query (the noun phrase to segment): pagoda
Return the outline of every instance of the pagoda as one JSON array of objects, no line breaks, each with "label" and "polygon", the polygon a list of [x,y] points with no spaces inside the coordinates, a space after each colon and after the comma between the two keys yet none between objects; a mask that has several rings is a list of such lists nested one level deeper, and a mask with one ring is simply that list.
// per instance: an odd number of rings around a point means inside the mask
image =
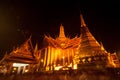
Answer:
[{"label": "pagoda", "polygon": [[101,46],[98,42],[90,32],[88,28],[85,23],[82,15],[80,15],[81,23],[81,31],[80,38],[81,42],[80,40],[79,56],[80,60],[79,64],[81,65],[88,64],[86,65],[91,64],[97,64],[95,65],[101,64],[103,66],[104,65],[105,66],[106,65],[108,60],[107,59],[107,55],[108,53],[107,52],[102,45]]}]

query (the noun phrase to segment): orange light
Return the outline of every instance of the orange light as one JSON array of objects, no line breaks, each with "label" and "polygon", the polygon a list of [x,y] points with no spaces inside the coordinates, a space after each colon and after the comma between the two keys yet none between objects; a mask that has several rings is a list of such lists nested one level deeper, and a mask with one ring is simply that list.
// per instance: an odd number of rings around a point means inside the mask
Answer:
[{"label": "orange light", "polygon": [[62,66],[58,66],[53,69],[55,70],[60,70],[61,67],[62,69]]},{"label": "orange light", "polygon": [[73,67],[73,69],[77,69],[77,64],[74,64]]},{"label": "orange light", "polygon": [[28,72],[28,70],[25,70],[25,72]]}]

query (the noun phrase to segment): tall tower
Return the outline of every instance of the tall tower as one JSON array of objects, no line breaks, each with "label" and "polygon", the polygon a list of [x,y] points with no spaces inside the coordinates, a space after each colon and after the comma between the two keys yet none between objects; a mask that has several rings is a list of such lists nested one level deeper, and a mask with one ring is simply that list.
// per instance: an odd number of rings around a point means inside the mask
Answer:
[{"label": "tall tower", "polygon": [[[81,25],[81,30],[80,41],[81,39],[80,43],[79,54],[80,60],[80,64],[78,64],[82,66],[82,64],[87,63],[88,64],[95,63],[95,66],[97,65],[97,67],[102,67],[107,65],[108,58],[107,57],[107,53],[105,49],[100,47],[104,47],[98,43],[98,42],[91,33],[86,25],[82,15],[80,15]],[[93,66],[94,66],[94,65],[90,65]]]},{"label": "tall tower", "polygon": [[90,32],[88,28],[85,23],[82,15],[80,15],[81,23],[81,33],[80,37],[81,41],[80,45],[81,47],[80,48],[81,56],[86,56],[97,55],[102,54],[100,55],[105,54],[106,54],[106,51],[102,49],[101,50],[101,46],[98,42]]}]

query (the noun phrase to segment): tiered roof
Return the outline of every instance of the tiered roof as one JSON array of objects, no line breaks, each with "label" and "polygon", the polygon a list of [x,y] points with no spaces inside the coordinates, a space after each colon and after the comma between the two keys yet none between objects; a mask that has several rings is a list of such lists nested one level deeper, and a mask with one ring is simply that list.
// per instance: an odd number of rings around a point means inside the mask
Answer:
[{"label": "tiered roof", "polygon": [[48,45],[52,46],[56,48],[67,49],[65,48],[73,47],[77,47],[79,45],[80,39],[77,37],[76,37],[72,39],[69,38],[65,36],[64,32],[64,28],[62,24],[60,27],[59,37],[55,38],[57,39],[50,38],[52,37],[45,36],[44,40],[48,43]]},{"label": "tiered roof", "polygon": [[37,63],[37,61],[34,55],[33,47],[31,42],[31,38],[30,38],[24,42],[21,46],[11,52],[6,59],[6,60],[11,61],[22,63]]}]

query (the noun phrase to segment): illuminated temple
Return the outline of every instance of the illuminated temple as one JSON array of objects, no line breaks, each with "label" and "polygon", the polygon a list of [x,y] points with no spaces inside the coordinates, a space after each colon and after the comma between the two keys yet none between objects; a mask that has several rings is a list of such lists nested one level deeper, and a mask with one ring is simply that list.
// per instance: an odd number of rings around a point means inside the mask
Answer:
[{"label": "illuminated temple", "polygon": [[41,54],[42,55],[44,56],[42,57],[44,62],[43,61],[43,65],[45,69],[46,70],[57,70],[62,67],[65,66],[73,67],[73,63],[74,65],[73,60],[74,56],[78,53],[79,44],[80,42],[80,38],[76,37],[72,39],[69,38],[65,36],[63,24],[62,26],[61,24],[60,28],[59,37],[55,38],[57,39],[50,38],[52,37],[45,36],[44,41],[45,44],[46,42],[45,48],[42,49]]},{"label": "illuminated temple", "polygon": [[53,38],[50,36],[45,36],[43,40],[43,44],[44,44],[42,49],[38,49],[38,43],[34,48],[31,41],[31,37],[27,40],[19,47],[13,50],[10,54],[6,54],[0,62],[0,66],[1,70],[6,70],[6,73],[12,73],[10,72],[17,73],[35,72],[44,71],[51,71],[51,70],[55,71],[59,70],[63,70],[66,68],[70,68],[73,70],[81,69],[86,68],[94,68],[96,69],[109,67],[116,68],[120,67],[120,63],[116,53],[109,53],[105,50],[103,45],[97,41],[94,37],[90,32],[83,19],[82,15],[80,15],[81,25],[81,33],[79,37],[75,36],[73,39],[66,37],[64,30],[64,26],[62,24],[60,25],[59,36],[55,38]]}]

